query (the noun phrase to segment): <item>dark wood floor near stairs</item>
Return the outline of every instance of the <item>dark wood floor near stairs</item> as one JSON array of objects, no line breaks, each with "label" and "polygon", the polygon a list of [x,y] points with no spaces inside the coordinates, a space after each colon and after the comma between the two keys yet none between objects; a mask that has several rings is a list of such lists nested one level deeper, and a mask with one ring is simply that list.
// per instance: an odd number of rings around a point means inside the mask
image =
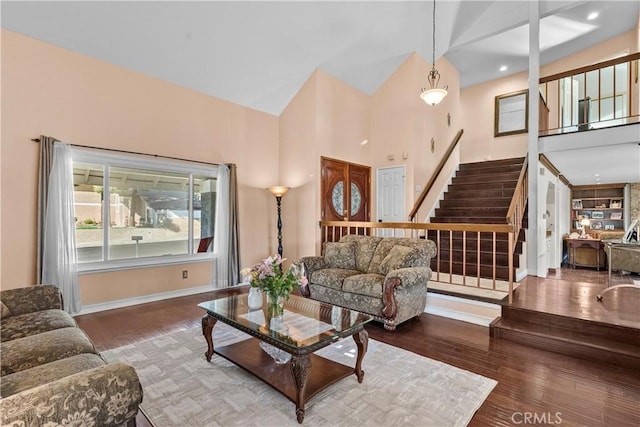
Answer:
[{"label": "dark wood floor near stairs", "polygon": [[[490,338],[488,328],[423,313],[419,318],[404,323],[393,333],[385,331],[381,324],[372,324],[367,327],[370,337],[496,380],[498,384],[470,422],[470,426],[496,426],[521,424],[522,417],[526,414],[549,417],[557,414],[563,425],[608,426],[639,426],[640,420],[640,369],[630,369],[568,356],[506,340]],[[222,295],[226,292],[207,293],[76,317],[79,324],[93,340],[99,352],[172,332],[200,326],[200,320],[204,313],[195,304]],[[562,304],[566,296],[559,291],[536,295],[536,290],[571,286],[570,282],[536,279],[534,285],[526,291],[526,299],[535,299],[539,307]],[[139,426],[149,426],[143,416],[138,416]]]},{"label": "dark wood floor near stairs", "polygon": [[[521,281],[512,304],[503,305],[501,317],[493,322],[490,327],[491,336],[497,339],[504,339],[584,359],[640,370],[640,287],[613,288],[605,293],[607,284],[598,283],[602,278],[603,272],[583,271],[579,275],[586,281],[568,281],[540,279],[530,276]],[[612,284],[619,282],[633,283],[633,276],[640,280],[640,276],[614,274],[612,278]],[[556,276],[566,274],[576,276],[576,270],[563,268]],[[602,301],[597,300],[597,295],[603,295]]]}]

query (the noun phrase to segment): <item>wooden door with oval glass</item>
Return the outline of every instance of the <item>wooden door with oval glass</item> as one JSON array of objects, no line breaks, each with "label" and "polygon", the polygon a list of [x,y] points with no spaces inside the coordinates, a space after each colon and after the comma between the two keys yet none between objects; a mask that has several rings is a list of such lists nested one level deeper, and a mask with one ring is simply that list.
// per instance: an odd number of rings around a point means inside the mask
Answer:
[{"label": "wooden door with oval glass", "polygon": [[[321,157],[321,221],[370,221],[370,167],[334,159]],[[342,236],[336,235],[332,240],[337,240]]]}]

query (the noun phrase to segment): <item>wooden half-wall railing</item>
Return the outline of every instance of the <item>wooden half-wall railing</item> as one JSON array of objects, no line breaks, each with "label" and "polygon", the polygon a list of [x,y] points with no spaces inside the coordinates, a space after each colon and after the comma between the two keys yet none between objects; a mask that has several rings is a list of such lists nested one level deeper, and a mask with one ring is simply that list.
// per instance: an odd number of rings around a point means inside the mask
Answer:
[{"label": "wooden half-wall railing", "polygon": [[513,227],[516,238],[521,230],[524,214],[526,208],[528,195],[528,155],[524,161],[507,213],[506,218],[506,223]]},{"label": "wooden half-wall railing", "polygon": [[[513,297],[513,263],[516,237],[514,227],[508,224],[415,223],[411,222],[366,222],[344,221],[320,221],[322,243],[338,241],[341,237],[348,234],[369,235],[384,237],[396,237],[427,238],[428,232],[432,230],[432,239],[436,244],[437,252],[431,265],[433,271],[432,280],[462,287],[474,287],[480,289],[500,290],[495,286],[499,280],[496,274],[497,247],[499,234],[508,235],[508,297],[511,304]],[[461,238],[462,243],[462,274],[454,273],[453,240]],[[490,277],[485,274],[481,274],[481,253],[491,253],[492,265]],[[467,274],[469,264],[476,264],[475,275]],[[481,241],[489,242],[489,252],[486,247],[481,249]],[[487,278],[490,282],[490,288],[480,285]],[[471,256],[467,259],[467,247],[472,254],[475,245],[475,256]],[[443,254],[443,245],[446,245],[448,255]],[[461,275],[461,283],[453,280]]]},{"label": "wooden half-wall railing", "polygon": [[640,106],[637,101],[640,58],[640,51],[628,55],[540,78],[540,92],[546,103],[548,110],[540,112],[549,116],[540,120],[539,136],[555,135],[570,132],[631,124],[640,122]]}]

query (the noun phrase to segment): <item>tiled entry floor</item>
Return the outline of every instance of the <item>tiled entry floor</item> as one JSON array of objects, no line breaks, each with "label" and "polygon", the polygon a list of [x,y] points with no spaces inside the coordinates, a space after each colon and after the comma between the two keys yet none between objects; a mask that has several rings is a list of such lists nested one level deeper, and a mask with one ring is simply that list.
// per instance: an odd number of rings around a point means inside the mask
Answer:
[{"label": "tiled entry floor", "polygon": [[[586,282],[607,285],[608,283],[608,270],[598,270],[590,268],[579,268],[563,267],[559,269],[550,270],[547,279],[555,279],[576,282]],[[611,279],[611,286],[622,284],[633,284],[635,279],[636,282],[640,281],[640,275],[632,273],[633,274],[621,274],[618,272],[612,272]]]}]

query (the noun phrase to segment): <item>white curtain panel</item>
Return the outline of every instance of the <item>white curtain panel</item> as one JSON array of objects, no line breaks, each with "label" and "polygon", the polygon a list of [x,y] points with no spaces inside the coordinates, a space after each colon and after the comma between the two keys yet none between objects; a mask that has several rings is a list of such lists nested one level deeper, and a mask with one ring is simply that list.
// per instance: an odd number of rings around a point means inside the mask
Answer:
[{"label": "white curtain panel", "polygon": [[74,204],[73,167],[70,145],[56,142],[54,146],[54,154],[48,189],[48,203],[45,215],[45,224],[43,244],[43,260],[42,283],[55,285],[61,290],[64,301],[64,309],[72,315],[81,311],[81,301],[78,283],[78,275],[75,230]]},{"label": "white curtain panel", "polygon": [[221,163],[218,167],[217,186],[216,209],[216,218],[214,234],[214,250],[215,262],[214,264],[216,281],[215,286],[221,288],[236,285],[233,283],[229,283],[229,254],[228,250],[229,246],[229,186],[230,182],[229,177],[229,167]]}]

